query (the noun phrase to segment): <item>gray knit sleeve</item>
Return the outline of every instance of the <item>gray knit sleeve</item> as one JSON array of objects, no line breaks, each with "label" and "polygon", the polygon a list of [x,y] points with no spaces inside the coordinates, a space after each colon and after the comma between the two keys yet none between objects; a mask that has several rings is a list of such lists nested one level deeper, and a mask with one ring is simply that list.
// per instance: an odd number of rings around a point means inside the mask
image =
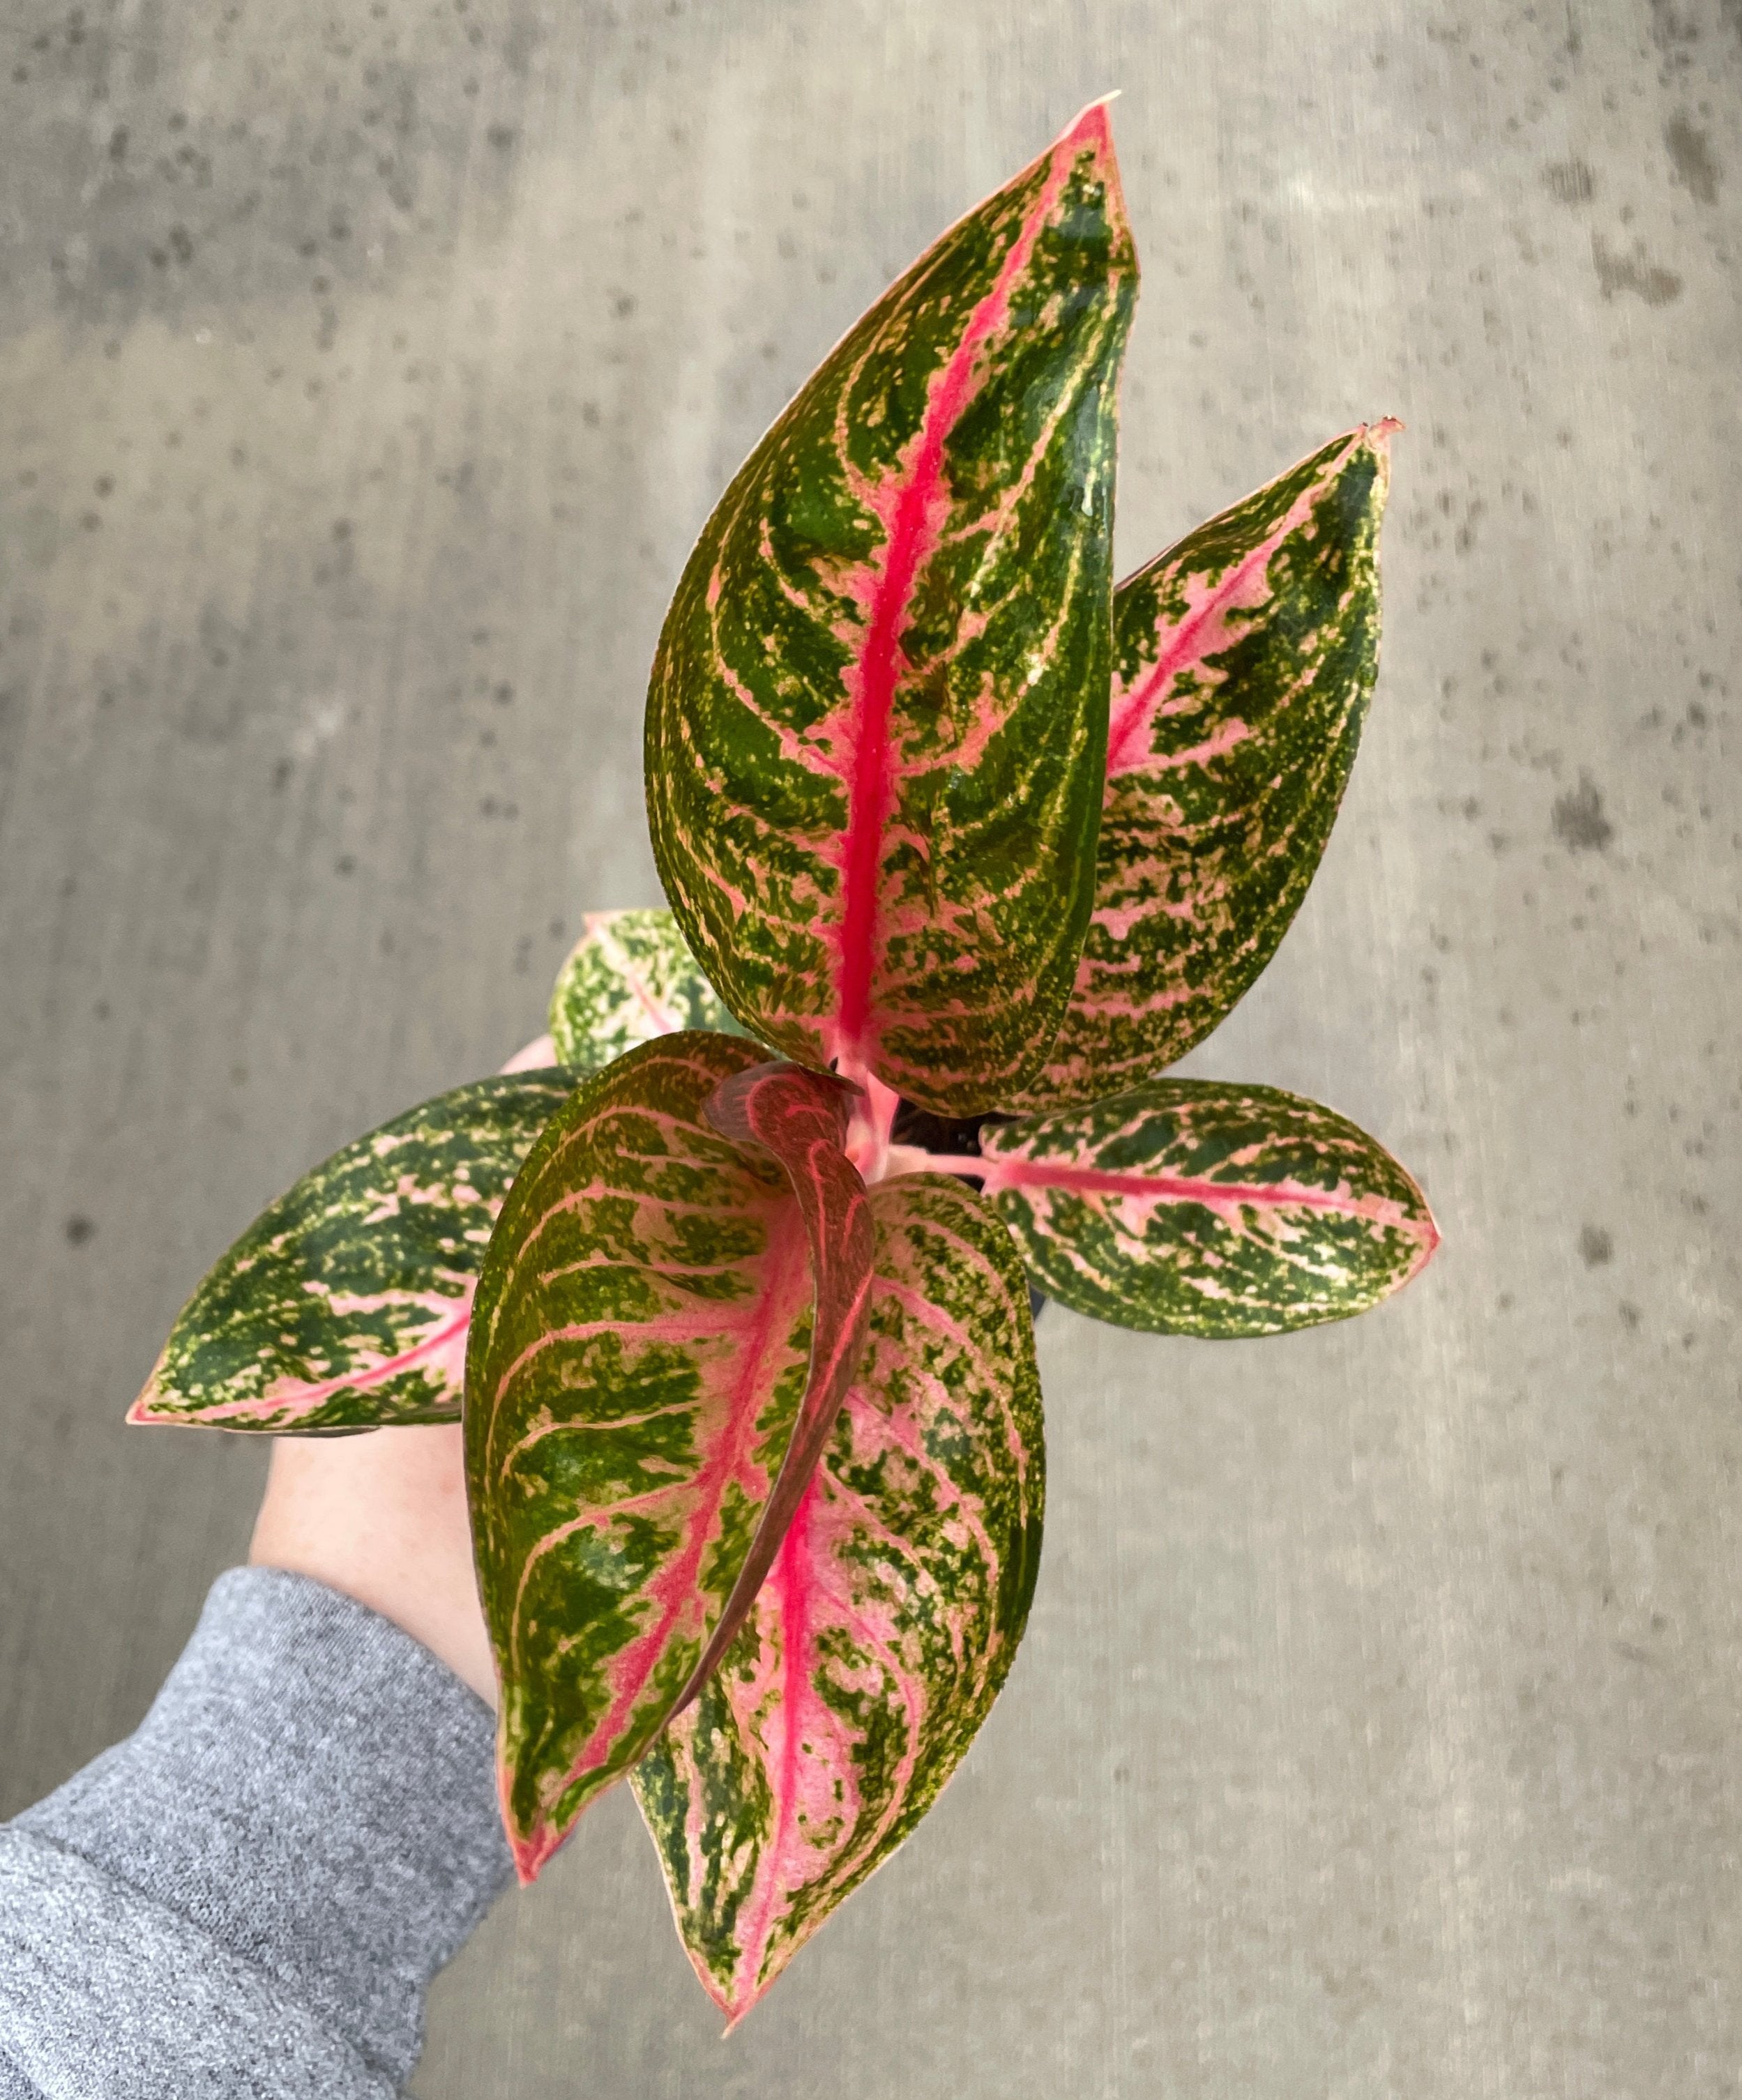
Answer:
[{"label": "gray knit sleeve", "polygon": [[431,1979],[461,1946],[511,1874],[492,1784],[493,1720],[486,1706],[420,1643],[366,1608],[301,1576],[249,1568],[219,1577],[191,1641],[139,1731],[0,1831],[0,2100],[389,2100],[410,2074],[421,2047],[423,1999]]}]

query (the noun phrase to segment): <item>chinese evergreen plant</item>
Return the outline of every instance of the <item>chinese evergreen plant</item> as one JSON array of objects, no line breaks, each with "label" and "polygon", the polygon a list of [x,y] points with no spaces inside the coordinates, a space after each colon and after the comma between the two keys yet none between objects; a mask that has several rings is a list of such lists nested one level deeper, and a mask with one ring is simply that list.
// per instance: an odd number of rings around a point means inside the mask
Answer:
[{"label": "chinese evergreen plant", "polygon": [[942,237],[845,337],[756,448],[711,517],[679,582],[653,664],[645,727],[648,808],[669,910],[596,914],[557,982],[546,1043],[347,1147],[274,1205],[204,1280],[130,1418],[303,1435],[462,1418],[478,1576],[500,1674],[502,1808],[523,1879],[536,1874],[594,1797],[627,1774],[654,1839],[692,1964],[732,2021],[754,2003],[806,1937],[907,1836],[966,1752],[1010,1668],[1036,1583],[1043,1503],[1042,1423],[1029,1289],[1124,1326],[1207,1337],[1263,1335],[1360,1312],[1416,1273],[1436,1241],[1421,1191],[1379,1145],[1333,1111],[1275,1089],[1158,1076],[1222,1020],[1268,961],[1311,879],[1350,771],[1375,672],[1387,423],[1344,435],[1112,588],[1116,386],[1138,278],[1103,106],[1092,107],[1037,161]]}]

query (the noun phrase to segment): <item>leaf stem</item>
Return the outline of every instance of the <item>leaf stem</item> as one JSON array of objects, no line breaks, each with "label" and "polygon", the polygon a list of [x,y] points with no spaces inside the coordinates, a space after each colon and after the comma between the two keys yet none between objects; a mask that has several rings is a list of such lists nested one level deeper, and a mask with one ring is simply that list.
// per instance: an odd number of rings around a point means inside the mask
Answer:
[{"label": "leaf stem", "polygon": [[900,1096],[867,1070],[842,1066],[839,1075],[851,1081],[860,1091],[856,1097],[844,1146],[845,1152],[868,1187],[886,1177],[891,1170],[887,1162],[892,1149],[891,1135]]},{"label": "leaf stem", "polygon": [[911,1172],[936,1171],[988,1182],[994,1177],[997,1162],[977,1155],[933,1154],[917,1145],[892,1144],[886,1148],[883,1178]]}]

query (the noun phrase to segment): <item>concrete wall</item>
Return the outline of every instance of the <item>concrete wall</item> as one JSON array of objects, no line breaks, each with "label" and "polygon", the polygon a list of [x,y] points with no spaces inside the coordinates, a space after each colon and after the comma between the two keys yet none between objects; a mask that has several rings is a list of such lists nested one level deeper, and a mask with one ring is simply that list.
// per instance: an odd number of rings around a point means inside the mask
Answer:
[{"label": "concrete wall", "polygon": [[656,899],[639,786],[641,682],[679,562],[731,467],[840,329],[932,234],[1111,86],[1145,284],[1126,378],[1121,552],[1131,562],[1356,418],[1398,412],[1385,664],[1367,745],[1325,867],[1276,964],[1192,1068],[1296,1086],[1354,1114],[1421,1174],[1446,1233],[1430,1275],[1371,1319],[1283,1342],[1219,1347],[1132,1337],[1050,1311],[1041,1328],[1053,1451],[1048,1552],[1033,1627],[1003,1702],[942,1805],[728,2045],[687,1970],[629,1800],[608,1800],[533,1894],[506,1902],[437,1990],[421,2094],[1058,2100],[1059,2095],[1675,2096],[1731,2093],[1742,2049],[1738,1540],[1739,414],[1742,19],[1735,0],[800,0],[85,1],[12,0],[0,35],[0,1813],[15,1810],[133,1724],[249,1524],[265,1454],[244,1440],[124,1431],[120,1417],[193,1280],[266,1201],[328,1148],[522,1042],[583,908]]}]

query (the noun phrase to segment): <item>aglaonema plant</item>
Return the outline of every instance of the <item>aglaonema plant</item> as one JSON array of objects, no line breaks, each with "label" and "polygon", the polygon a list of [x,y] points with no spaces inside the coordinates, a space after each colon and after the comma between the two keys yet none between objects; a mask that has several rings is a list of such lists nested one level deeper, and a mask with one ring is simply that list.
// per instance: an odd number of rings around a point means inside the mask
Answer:
[{"label": "aglaonema plant", "polygon": [[1351,766],[1375,674],[1388,422],[1339,437],[1112,587],[1116,385],[1138,278],[1103,104],[925,254],[831,351],[732,481],[683,570],[657,651],[646,713],[647,804],[668,909],[595,914],[556,984],[548,1038],[502,1074],[445,1095],[342,1151],[272,1207],[207,1277],[182,1316],[130,1418],[308,1434],[462,1418],[479,1585],[499,1672],[501,1805],[522,1877],[534,1876],[601,1791],[626,1775],[654,1839],[692,1963],[731,2021],[743,2016],[816,1926],[907,1836],[963,1756],[1010,1669],[1034,1592],[1045,1493],[1030,1292],[1138,1330],[1213,1338],[1271,1335],[1362,1312],[1417,1273],[1436,1242],[1421,1190],[1377,1144],[1334,1111],[1275,1089],[1161,1076],[1229,1012],[1272,955],[1317,867]]}]

